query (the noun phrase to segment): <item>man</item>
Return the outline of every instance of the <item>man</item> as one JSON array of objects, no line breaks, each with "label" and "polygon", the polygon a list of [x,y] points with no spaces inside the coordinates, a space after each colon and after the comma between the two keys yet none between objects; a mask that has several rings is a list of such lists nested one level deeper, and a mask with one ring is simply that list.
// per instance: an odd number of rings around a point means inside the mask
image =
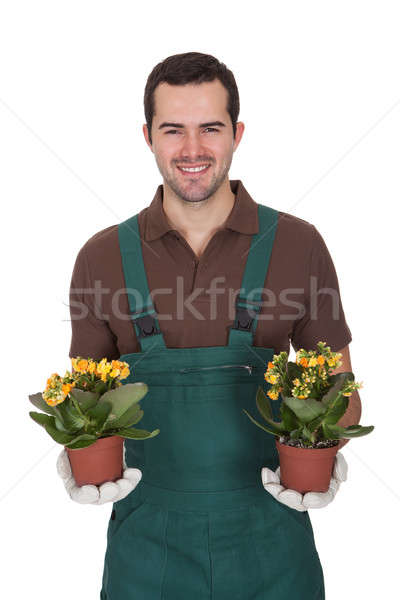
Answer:
[{"label": "man", "polygon": [[[260,484],[260,466],[276,469],[271,436],[263,435],[239,412],[246,402],[254,407],[254,391],[262,379],[266,359],[290,347],[312,349],[320,339],[343,354],[340,371],[352,371],[348,345],[352,338],[344,316],[334,265],[322,237],[313,225],[290,214],[261,206],[250,197],[241,180],[229,180],[228,175],[233,156],[244,134],[244,122],[238,122],[239,97],[233,73],[212,56],[194,52],[169,57],[155,67],[147,80],[144,100],[146,121],[142,131],[163,178],[150,205],[130,220],[97,233],[83,246],[77,258],[71,284],[72,338],[70,356],[128,360],[136,380],[147,381],[150,394],[143,400],[145,415],[142,428],[160,427],[161,434],[148,442],[125,440],[126,465],[144,477],[130,494],[115,497],[109,528],[101,597],[108,600],[145,599],[213,598],[322,600],[325,596],[322,572],[307,512],[300,494],[294,511],[289,497],[272,498]],[[340,425],[358,424],[362,407],[355,391]],[[255,282],[253,298],[262,308],[255,318],[249,308],[250,296],[240,290],[244,280]],[[328,494],[320,506],[334,497]]]}]

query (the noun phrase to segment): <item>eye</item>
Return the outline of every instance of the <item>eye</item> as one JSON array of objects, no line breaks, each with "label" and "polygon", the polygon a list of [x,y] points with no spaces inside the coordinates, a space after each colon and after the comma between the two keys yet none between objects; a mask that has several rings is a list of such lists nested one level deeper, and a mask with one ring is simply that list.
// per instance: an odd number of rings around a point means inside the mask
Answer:
[{"label": "eye", "polygon": [[174,129],[176,130],[171,130],[164,132],[167,134],[173,133],[171,134],[179,133],[178,130]]},{"label": "eye", "polygon": [[207,130],[218,132],[219,130],[215,128],[211,127],[207,127],[206,130],[209,129]]}]

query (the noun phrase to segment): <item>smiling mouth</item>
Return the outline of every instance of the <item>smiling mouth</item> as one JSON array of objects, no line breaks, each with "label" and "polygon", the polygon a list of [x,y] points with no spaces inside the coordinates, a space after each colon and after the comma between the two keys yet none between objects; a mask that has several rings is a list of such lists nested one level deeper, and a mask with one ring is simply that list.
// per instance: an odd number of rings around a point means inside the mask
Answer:
[{"label": "smiling mouth", "polygon": [[191,167],[176,166],[184,175],[198,176],[206,172],[211,165],[209,164],[204,164],[199,166]]}]

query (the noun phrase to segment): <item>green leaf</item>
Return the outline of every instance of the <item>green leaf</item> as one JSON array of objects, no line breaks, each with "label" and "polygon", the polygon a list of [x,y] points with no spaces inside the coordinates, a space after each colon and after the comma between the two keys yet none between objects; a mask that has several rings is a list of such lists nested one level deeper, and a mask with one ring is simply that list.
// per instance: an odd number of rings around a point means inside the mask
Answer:
[{"label": "green leaf", "polygon": [[282,402],[280,409],[281,414],[282,418],[282,422],[284,427],[287,431],[297,430],[300,424],[299,420],[294,412],[286,403]]},{"label": "green leaf", "polygon": [[302,372],[303,372],[303,368],[301,366],[294,362],[290,361],[288,361],[287,366],[287,373],[289,378],[291,382],[296,378],[301,378]]},{"label": "green leaf", "polygon": [[340,439],[342,437],[342,433],[346,430],[342,427],[337,425],[330,425],[323,423],[322,425],[323,439],[328,440]]},{"label": "green leaf", "polygon": [[295,414],[302,423],[308,423],[319,416],[326,412],[326,407],[319,401],[315,399],[310,398],[306,399],[301,399],[293,397],[284,397],[283,401]]},{"label": "green leaf", "polygon": [[101,381],[100,381],[95,385],[94,390],[94,391],[100,395],[104,394],[107,390],[107,385],[105,382]]},{"label": "green leaf", "polygon": [[312,442],[313,440],[312,436],[312,432],[308,429],[306,425],[303,425],[303,427],[301,433],[301,437],[305,440]]},{"label": "green leaf", "polygon": [[349,397],[340,395],[332,402],[331,402],[324,418],[324,422],[329,425],[336,424],[340,418],[344,415],[348,407],[349,401]]},{"label": "green leaf", "polygon": [[64,445],[71,441],[72,436],[70,434],[59,431],[55,426],[46,425],[45,428],[47,432],[56,442]]},{"label": "green leaf", "polygon": [[355,437],[360,437],[366,435],[371,432],[374,428],[374,426],[365,426],[357,425],[351,426],[344,428],[338,425],[329,425],[323,424],[323,430],[325,439],[339,439],[343,438],[348,439]]},{"label": "green leaf", "polygon": [[42,396],[41,392],[35,394],[29,395],[29,399],[32,404],[37,408],[50,415],[54,415],[54,411],[52,407],[46,403]]},{"label": "green leaf", "polygon": [[255,420],[246,410],[247,409],[243,409],[243,411],[250,419],[253,423],[265,431],[274,435],[281,435],[284,433],[286,433],[281,422],[274,422],[268,421],[268,427],[262,425]]},{"label": "green leaf", "polygon": [[143,410],[141,410],[139,403],[135,403],[126,411],[122,414],[120,418],[111,418],[112,412],[109,416],[105,424],[104,429],[113,428],[118,428],[123,427],[125,428],[130,427],[140,421],[144,414]]},{"label": "green leaf", "polygon": [[307,426],[309,430],[313,432],[320,427],[324,420],[325,414],[323,414],[308,422]]},{"label": "green leaf", "polygon": [[100,404],[104,402],[110,402],[112,405],[112,414],[117,418],[121,417],[133,404],[139,402],[148,391],[148,387],[145,383],[137,382],[136,383],[126,384],[112,390],[110,390],[101,396],[98,402]]},{"label": "green leaf", "polygon": [[61,420],[56,416],[55,419],[55,425],[58,430],[63,432],[66,433],[71,433],[66,428]]},{"label": "green leaf", "polygon": [[83,413],[86,413],[87,410],[95,406],[100,396],[100,394],[93,391],[87,391],[75,388],[70,391],[70,396],[72,396],[78,403]]},{"label": "green leaf", "polygon": [[325,405],[330,405],[334,401],[344,384],[346,380],[354,380],[354,375],[350,372],[342,372],[331,376],[330,381],[332,386],[321,399],[321,402]]},{"label": "green leaf", "polygon": [[44,426],[47,432],[57,443],[64,444],[64,445],[68,443],[73,439],[74,435],[75,434],[70,434],[63,432],[59,431],[56,427],[54,422],[53,424],[48,424]]},{"label": "green leaf", "polygon": [[55,421],[55,417],[47,415],[42,413],[38,413],[31,411],[29,414],[33,420],[39,424],[44,427],[48,434],[58,443],[65,445],[72,441],[76,437],[75,434],[70,434],[66,432],[60,431],[56,426]]},{"label": "green leaf", "polygon": [[90,424],[97,430],[95,431],[101,431],[112,409],[112,404],[109,402],[103,402],[86,411],[86,416],[93,421],[95,422]]},{"label": "green leaf", "polygon": [[298,427],[300,428],[295,429],[290,432],[290,438],[293,439],[300,439],[302,434],[302,427]]},{"label": "green leaf", "polygon": [[[341,435],[342,438],[347,438],[360,437],[368,434],[374,430],[374,426],[368,426],[354,425],[343,428],[339,428],[342,430]],[[340,426],[335,426],[338,427]]]},{"label": "green leaf", "polygon": [[30,411],[29,414],[32,419],[43,427],[48,424],[54,425],[54,416],[50,416],[46,414],[40,413],[38,413],[34,411]]},{"label": "green leaf", "polygon": [[264,393],[263,389],[259,386],[256,397],[256,401],[257,407],[260,413],[265,420],[273,429],[280,425],[275,421],[273,419],[272,409],[269,400],[268,396]]},{"label": "green leaf", "polygon": [[54,407],[55,414],[64,426],[65,430],[73,434],[80,430],[85,425],[85,421],[79,414],[74,407],[70,400],[65,400],[64,402]]},{"label": "green leaf", "polygon": [[259,386],[257,391],[256,398],[256,403],[258,410],[263,417],[267,422],[273,419],[272,409],[270,403],[269,398],[262,388],[263,387]]},{"label": "green leaf", "polygon": [[158,429],[154,430],[151,432],[144,430],[137,429],[133,428],[123,428],[116,432],[115,435],[126,438],[135,439],[145,439],[155,437],[161,431]]},{"label": "green leaf", "polygon": [[73,449],[77,449],[87,447],[93,444],[98,438],[97,436],[89,434],[82,434],[76,437],[67,444],[65,444],[68,448]]}]

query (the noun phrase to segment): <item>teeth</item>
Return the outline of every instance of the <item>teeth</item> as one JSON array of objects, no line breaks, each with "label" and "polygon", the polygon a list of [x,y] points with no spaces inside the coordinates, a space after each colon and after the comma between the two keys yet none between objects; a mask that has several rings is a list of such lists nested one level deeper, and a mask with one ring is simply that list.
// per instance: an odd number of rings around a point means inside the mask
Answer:
[{"label": "teeth", "polygon": [[190,168],[178,167],[182,170],[188,172],[198,172],[203,170],[207,168],[210,165],[206,165],[202,166],[193,168]]}]

